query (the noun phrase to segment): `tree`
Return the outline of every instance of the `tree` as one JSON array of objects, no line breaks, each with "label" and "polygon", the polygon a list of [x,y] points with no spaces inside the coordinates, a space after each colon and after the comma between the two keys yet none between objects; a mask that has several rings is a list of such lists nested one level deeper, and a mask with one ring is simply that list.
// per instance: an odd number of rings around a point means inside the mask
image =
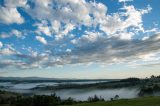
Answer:
[{"label": "tree", "polygon": [[118,100],[119,99],[119,95],[115,95],[114,100]]}]

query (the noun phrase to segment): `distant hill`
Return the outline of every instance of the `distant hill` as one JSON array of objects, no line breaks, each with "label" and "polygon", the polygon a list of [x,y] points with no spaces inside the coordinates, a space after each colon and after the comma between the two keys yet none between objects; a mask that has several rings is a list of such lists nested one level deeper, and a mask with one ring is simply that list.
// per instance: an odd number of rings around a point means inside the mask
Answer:
[{"label": "distant hill", "polygon": [[50,78],[36,77],[0,77],[0,81],[2,82],[3,81],[10,81],[11,82],[18,81],[22,82],[20,81],[28,81],[26,82],[35,81],[33,82],[37,81],[35,82],[40,81],[46,82],[49,81],[67,81],[65,82],[74,81],[114,81],[119,79],[71,79],[67,78],[69,79],[65,78]]},{"label": "distant hill", "polygon": [[0,80],[57,80],[59,78],[49,78],[35,77],[0,77]]}]

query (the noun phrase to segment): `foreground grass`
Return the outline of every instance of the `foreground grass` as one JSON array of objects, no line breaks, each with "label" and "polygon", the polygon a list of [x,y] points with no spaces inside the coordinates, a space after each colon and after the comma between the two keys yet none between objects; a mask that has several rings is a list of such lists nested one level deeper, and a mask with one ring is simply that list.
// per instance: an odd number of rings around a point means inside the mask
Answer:
[{"label": "foreground grass", "polygon": [[126,100],[128,99],[123,99],[114,101],[100,102],[89,103],[85,103],[74,105],[71,106],[160,106],[160,97],[144,97],[142,98],[130,99]]}]

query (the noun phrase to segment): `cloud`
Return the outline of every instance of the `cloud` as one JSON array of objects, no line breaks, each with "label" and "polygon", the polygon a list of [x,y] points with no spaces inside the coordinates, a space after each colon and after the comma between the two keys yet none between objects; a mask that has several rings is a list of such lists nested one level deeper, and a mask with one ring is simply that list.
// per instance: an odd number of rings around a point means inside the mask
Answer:
[{"label": "cloud", "polygon": [[24,19],[17,10],[16,8],[12,8],[0,7],[0,15],[1,13],[0,18],[0,23],[9,24],[15,23],[20,24],[24,23]]},{"label": "cloud", "polygon": [[20,31],[16,29],[12,29],[11,31],[7,32],[3,32],[0,34],[0,38],[4,38],[2,39],[9,38],[15,36],[18,38],[25,38],[24,33],[23,31]]},{"label": "cloud", "polygon": [[119,2],[130,2],[134,0],[132,0],[119,0]]},{"label": "cloud", "polygon": [[[80,63],[84,64],[92,62],[106,64],[121,63],[126,62],[124,63],[129,62],[137,60],[146,60],[146,58],[142,58],[140,59],[143,55],[147,55],[145,57],[149,54],[151,54],[160,50],[160,46],[159,45],[160,39],[157,39],[160,35],[158,34],[151,37],[151,38],[144,41],[140,40],[130,41],[132,40],[123,40],[115,37],[109,38],[105,38],[105,37],[101,35],[93,42],[88,39],[88,37],[83,37],[79,39],[76,40],[76,45],[71,51],[69,54],[62,50],[64,49],[64,48],[59,51],[55,51],[54,48],[57,48],[54,44],[49,46],[48,48],[51,52],[51,56],[49,57],[57,57],[58,59],[58,64],[75,64]],[[56,60],[54,61],[49,61],[48,65],[54,65],[56,64]]]},{"label": "cloud", "polygon": [[0,54],[3,55],[10,55],[15,54],[15,52],[8,48],[3,48],[5,49],[0,50]]},{"label": "cloud", "polygon": [[40,42],[46,45],[47,43],[47,41],[45,40],[46,39],[40,36],[36,36],[36,39]]},{"label": "cloud", "polygon": [[[135,34],[136,33],[140,31],[144,31],[142,20],[142,16],[150,12],[152,8],[148,5],[146,9],[137,9],[132,5],[128,5],[130,6],[124,5],[121,9],[120,7],[119,12],[112,14],[107,14],[107,6],[101,3],[92,2],[88,2],[83,0],[76,1],[74,2],[69,0],[63,1],[65,0],[52,0],[55,2],[53,2],[49,0],[44,1],[40,1],[36,0],[31,2],[36,5],[33,7],[27,8],[26,11],[32,18],[37,19],[41,21],[41,23],[34,24],[39,28],[35,31],[39,34],[44,34],[48,36],[54,35],[55,39],[63,39],[68,33],[72,31],[78,27],[80,27],[83,25],[87,27],[95,27],[99,26],[99,29],[103,31],[109,36],[116,36],[120,35],[119,37],[122,39],[131,39]],[[132,29],[132,33],[128,32],[129,29]],[[126,34],[126,37],[123,35]],[[41,10],[41,12],[37,11]]]},{"label": "cloud", "polygon": [[0,38],[9,38],[11,36],[6,33],[2,32],[0,35]]},{"label": "cloud", "polygon": [[12,8],[21,7],[25,7],[27,3],[27,0],[4,0],[4,5],[7,7]]},{"label": "cloud", "polygon": [[3,43],[1,41],[0,43],[0,48],[4,47],[3,46]]},{"label": "cloud", "polygon": [[15,30],[12,30],[11,34],[14,35],[19,38],[22,37],[22,32],[19,31],[14,29]]},{"label": "cloud", "polygon": [[[41,20],[47,19],[48,20],[53,21],[51,20],[56,20],[64,23],[68,23],[71,22],[73,24],[79,24],[83,23],[84,24],[88,24],[89,20],[90,20],[89,11],[89,3],[82,0],[78,0],[73,1],[69,0],[53,0],[53,2],[50,0],[36,0],[31,2],[36,5],[32,8],[28,8],[28,14],[29,14],[34,18]],[[41,10],[41,12],[38,11]],[[53,14],[50,14],[51,13]]]},{"label": "cloud", "polygon": [[48,28],[48,24],[47,21],[43,20],[41,23],[37,23],[33,26],[37,26],[39,28],[35,31],[39,34],[44,34],[48,36],[51,36],[51,31],[49,27]]},{"label": "cloud", "polygon": [[[19,50],[22,46],[22,45],[18,45],[15,48],[1,44],[0,56],[3,60],[0,61],[0,67],[4,68],[7,67],[15,67],[24,69],[31,68],[47,67],[60,65],[71,64],[86,64],[90,63],[111,64],[136,62],[147,61],[157,62],[159,58],[160,44],[160,34],[153,35],[149,33],[156,33],[159,29],[153,28],[147,31],[143,26],[143,15],[150,13],[152,9],[149,5],[146,8],[140,9],[135,8],[133,5],[123,5],[117,12],[113,13],[108,13],[108,7],[102,3],[84,0],[30,0],[29,2],[26,0],[5,0],[4,5],[6,7],[0,7],[0,22],[6,24],[10,24],[14,23],[21,24],[26,22],[21,14],[18,10],[23,8],[23,12],[31,17],[34,21],[32,25],[33,29],[29,29],[24,32],[32,36],[25,36],[34,43],[29,46],[27,42],[19,41],[25,45],[23,45],[23,50]],[[23,30],[13,29],[9,32],[1,33],[0,38],[8,38],[13,36],[13,35],[19,38],[23,37],[25,35]],[[38,41],[44,45],[40,47],[34,42]],[[138,39],[134,38],[137,34],[143,37]],[[124,2],[131,1],[133,0],[119,0],[119,2]],[[146,32],[148,36],[143,36]],[[13,44],[15,42],[9,41]],[[36,33],[37,36],[33,37]]]},{"label": "cloud", "polygon": [[96,27],[97,23],[98,25],[98,19],[99,21],[101,16],[103,16],[104,17],[106,13],[107,9],[107,7],[101,3],[97,3],[95,6],[95,3],[91,2],[87,2],[84,0],[78,0],[74,1],[68,0],[52,0],[54,1],[48,0],[36,0],[31,2],[35,5],[34,7],[30,6],[30,8],[27,8],[26,11],[32,18],[40,21],[41,22],[34,25],[38,27],[37,28],[36,32],[47,35],[48,36],[54,35],[55,39],[59,40],[60,39],[64,38],[67,35],[72,31],[78,27],[80,27],[83,25],[88,27],[92,27],[94,23]]},{"label": "cloud", "polygon": [[22,17],[20,13],[17,9],[19,7],[28,8],[27,1],[28,0],[4,0],[4,8],[2,5],[0,8],[0,15],[1,13],[0,18],[0,23],[9,24],[18,23],[16,24],[21,24],[25,22],[24,18]]},{"label": "cloud", "polygon": [[[133,41],[129,40],[123,40],[116,37],[109,38],[105,38],[102,34],[98,34],[100,35],[93,40],[87,37],[76,39],[76,43],[73,48],[68,48],[68,46],[61,46],[67,43],[68,45],[73,44],[67,40],[60,43],[59,44],[51,42],[50,43],[46,45],[46,49],[45,52],[39,53],[31,52],[30,50],[30,54],[24,54],[16,52],[12,52],[16,50],[9,49],[3,50],[0,53],[7,56],[11,56],[15,58],[8,60],[4,59],[4,61],[0,63],[3,68],[6,67],[15,67],[24,69],[31,68],[46,67],[50,67],[59,65],[72,64],[87,64],[92,62],[96,63],[105,64],[129,63],[135,61],[139,62],[143,60],[144,61],[152,61],[152,65],[155,62],[159,61],[160,58],[157,58],[160,54],[154,54],[159,52],[160,50],[160,34],[155,35],[150,37],[150,38],[143,41],[141,40],[137,40]],[[87,34],[92,34],[88,32],[87,32]],[[89,35],[85,35],[83,36],[87,36]]]},{"label": "cloud", "polygon": [[0,56],[4,57],[3,56],[5,57],[5,55],[9,55],[7,56],[17,54],[17,52],[12,46],[8,45],[8,47],[1,49],[0,50]]},{"label": "cloud", "polygon": [[[135,32],[136,34],[137,30],[139,33],[139,31],[144,32],[142,17],[145,14],[150,12],[152,8],[149,6],[148,5],[146,9],[140,9],[142,10],[134,9],[136,8],[132,5],[128,6],[124,5],[124,7],[119,10],[123,10],[126,12],[122,12],[116,13],[112,15],[107,15],[104,19],[100,25],[100,29],[109,35],[113,36],[118,35],[120,35],[119,37],[123,39],[131,39]],[[126,31],[130,29],[132,28],[132,32],[130,31],[131,32]],[[123,36],[121,35],[127,35],[125,36],[127,37]]]},{"label": "cloud", "polygon": [[[149,5],[144,9],[137,9],[132,5],[124,5],[121,9],[120,7],[119,12],[110,14],[107,14],[107,6],[99,2],[91,2],[93,1],[88,2],[84,0],[73,1],[69,0],[36,0],[31,2],[28,6],[28,8],[25,8],[25,10],[32,18],[40,21],[41,22],[35,24],[37,27],[36,33],[40,34],[44,34],[51,37],[53,34],[56,40],[62,39],[71,32],[77,28],[80,28],[81,26],[85,26],[89,28],[95,27],[93,28],[99,27],[100,30],[105,32],[108,36],[116,36],[120,35],[119,37],[122,39],[130,39],[136,34],[140,31],[144,32],[142,17],[145,14],[149,13],[152,9]],[[123,2],[130,1],[132,0],[120,0],[120,2]],[[132,33],[127,30],[131,30],[132,28]],[[34,3],[34,6],[30,5]],[[126,37],[123,35],[126,34]],[[40,10],[41,12],[38,11]]]},{"label": "cloud", "polygon": [[149,53],[140,55],[139,54],[139,58],[145,60],[143,61],[148,61],[157,60],[157,58],[159,61],[159,57],[158,59],[157,56],[156,55],[158,54],[155,53]]}]

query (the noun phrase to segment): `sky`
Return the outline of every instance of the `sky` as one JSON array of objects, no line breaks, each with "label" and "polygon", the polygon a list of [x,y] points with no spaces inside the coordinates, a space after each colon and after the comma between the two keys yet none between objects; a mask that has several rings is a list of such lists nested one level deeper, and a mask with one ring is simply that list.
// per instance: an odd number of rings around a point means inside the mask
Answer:
[{"label": "sky", "polygon": [[137,77],[144,78],[153,75],[160,75],[160,11],[159,0],[0,0],[0,76],[25,77],[35,76],[39,77],[62,78],[97,79],[124,78],[131,77]]}]

